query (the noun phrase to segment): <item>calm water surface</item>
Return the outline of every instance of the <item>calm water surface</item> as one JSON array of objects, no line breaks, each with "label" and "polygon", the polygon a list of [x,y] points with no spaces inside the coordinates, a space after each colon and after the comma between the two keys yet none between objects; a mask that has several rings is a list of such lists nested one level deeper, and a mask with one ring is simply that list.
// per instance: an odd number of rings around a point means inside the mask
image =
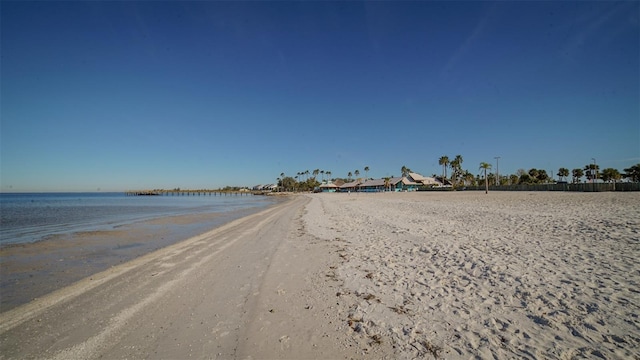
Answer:
[{"label": "calm water surface", "polygon": [[207,195],[195,196],[126,196],[122,193],[2,193],[0,197],[0,241],[2,245],[34,242],[53,235],[59,235],[82,231],[110,230],[122,225],[168,216],[205,213],[224,213],[239,210],[265,207],[274,203],[274,198],[263,196],[211,196]]},{"label": "calm water surface", "polygon": [[[0,312],[6,311],[91,275],[150,252],[202,233],[233,220],[256,212],[279,201],[276,197],[262,196],[126,196],[122,193],[44,193],[10,194],[0,194],[0,249],[2,253],[0,260]],[[147,221],[172,216],[206,214],[192,218],[186,223],[169,219],[155,224]],[[108,231],[122,229],[126,231]],[[101,231],[98,235],[92,231]]]}]

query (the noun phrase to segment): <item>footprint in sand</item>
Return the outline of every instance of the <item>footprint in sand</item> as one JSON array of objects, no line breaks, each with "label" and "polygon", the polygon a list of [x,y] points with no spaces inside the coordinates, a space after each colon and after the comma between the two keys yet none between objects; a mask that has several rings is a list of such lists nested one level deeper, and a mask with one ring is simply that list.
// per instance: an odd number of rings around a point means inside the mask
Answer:
[{"label": "footprint in sand", "polygon": [[290,337],[286,335],[283,336],[279,338],[279,342],[281,343],[281,350],[284,350],[290,348],[290,344],[289,343]]}]

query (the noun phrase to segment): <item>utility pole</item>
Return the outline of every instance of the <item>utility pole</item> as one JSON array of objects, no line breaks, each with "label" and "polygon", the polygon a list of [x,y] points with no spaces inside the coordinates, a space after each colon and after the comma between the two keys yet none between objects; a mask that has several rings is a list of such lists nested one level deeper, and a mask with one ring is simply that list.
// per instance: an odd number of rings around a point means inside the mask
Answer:
[{"label": "utility pole", "polygon": [[493,158],[496,159],[496,186],[498,186],[500,185],[499,168],[499,159],[502,157],[498,156]]}]

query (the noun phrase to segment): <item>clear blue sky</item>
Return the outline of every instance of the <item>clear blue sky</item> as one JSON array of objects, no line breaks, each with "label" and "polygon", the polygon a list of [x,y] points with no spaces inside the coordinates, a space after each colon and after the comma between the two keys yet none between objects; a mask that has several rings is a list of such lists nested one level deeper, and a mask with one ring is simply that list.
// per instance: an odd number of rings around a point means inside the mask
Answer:
[{"label": "clear blue sky", "polygon": [[439,157],[463,155],[463,168],[477,175],[480,162],[498,163],[501,175],[535,167],[556,174],[559,167],[582,168],[595,158],[600,168],[624,168],[640,162],[640,8],[639,1],[623,2],[214,2],[20,2],[1,1],[1,191],[113,191],[146,188],[204,188],[271,183],[283,172],[288,175],[318,168],[341,177],[369,165],[371,177],[398,176],[403,165],[425,175],[440,174]]}]

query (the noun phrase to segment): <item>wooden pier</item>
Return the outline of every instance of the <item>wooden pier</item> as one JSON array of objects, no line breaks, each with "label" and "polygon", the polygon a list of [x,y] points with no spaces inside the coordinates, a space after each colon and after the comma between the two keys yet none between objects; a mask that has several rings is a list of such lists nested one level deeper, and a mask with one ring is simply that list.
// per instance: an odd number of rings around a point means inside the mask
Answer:
[{"label": "wooden pier", "polygon": [[243,196],[262,195],[265,193],[261,191],[250,191],[210,190],[131,190],[129,191],[125,191],[125,196]]}]

